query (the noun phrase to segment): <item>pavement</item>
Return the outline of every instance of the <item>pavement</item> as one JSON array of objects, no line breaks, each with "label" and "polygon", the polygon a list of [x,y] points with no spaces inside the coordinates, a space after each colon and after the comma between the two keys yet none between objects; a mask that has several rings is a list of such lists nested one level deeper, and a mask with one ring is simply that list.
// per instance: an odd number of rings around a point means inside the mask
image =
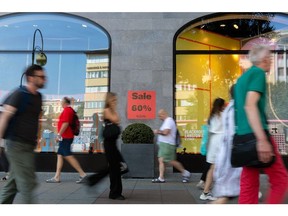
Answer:
[{"label": "pavement", "polygon": [[[36,204],[207,204],[208,202],[199,199],[202,191],[197,188],[196,185],[199,181],[202,173],[192,173],[191,178],[189,183],[181,183],[181,174],[170,172],[166,174],[166,183],[152,183],[150,179],[122,178],[123,188],[123,194],[126,199],[124,200],[112,200],[108,198],[109,190],[109,179],[107,176],[93,187],[89,187],[84,184],[77,184],[76,181],[79,177],[77,173],[62,173],[61,178],[61,183],[46,183],[45,180],[53,177],[54,173],[42,172],[38,172],[37,176],[39,184],[35,192],[35,196]],[[263,198],[265,198],[266,190],[269,184],[265,175],[260,175],[260,181],[261,187],[260,189],[263,194]],[[15,204],[21,204],[21,194],[18,193],[14,201]],[[237,204],[238,201],[236,197],[235,199],[230,200],[228,204]],[[1,181],[0,184],[0,191],[5,182]],[[288,204],[288,197],[286,197],[285,204]],[[0,177],[4,176],[4,173],[0,173]],[[263,199],[259,200],[261,204]]]}]

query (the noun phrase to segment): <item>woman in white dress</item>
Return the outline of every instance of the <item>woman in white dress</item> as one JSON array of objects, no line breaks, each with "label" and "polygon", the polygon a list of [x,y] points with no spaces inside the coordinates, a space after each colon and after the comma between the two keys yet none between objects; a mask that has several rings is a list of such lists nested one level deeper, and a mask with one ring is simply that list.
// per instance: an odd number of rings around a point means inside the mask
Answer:
[{"label": "woman in white dress", "polygon": [[212,187],[214,166],[217,154],[219,153],[220,146],[222,145],[223,139],[222,141],[223,131],[221,114],[225,107],[225,100],[221,98],[216,98],[213,103],[213,106],[208,120],[209,128],[209,141],[207,149],[207,154],[206,161],[211,164],[210,168],[207,174],[204,189],[200,197],[201,200],[216,200],[216,199],[212,194],[210,191],[211,185]]},{"label": "woman in white dress", "polygon": [[213,194],[217,199],[211,203],[218,204],[223,204],[228,202],[229,198],[239,196],[240,188],[240,175],[243,168],[233,168],[230,161],[233,138],[235,132],[234,115],[233,85],[230,89],[230,97],[231,99],[228,105],[225,109],[222,115],[223,132],[224,132],[219,152],[216,158],[213,176],[214,181]]}]

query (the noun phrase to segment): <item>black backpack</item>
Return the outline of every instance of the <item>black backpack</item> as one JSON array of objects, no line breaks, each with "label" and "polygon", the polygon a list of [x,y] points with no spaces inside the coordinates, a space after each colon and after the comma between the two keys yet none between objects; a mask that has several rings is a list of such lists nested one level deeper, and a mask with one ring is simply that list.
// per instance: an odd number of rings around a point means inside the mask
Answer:
[{"label": "black backpack", "polygon": [[181,147],[182,139],[181,141],[181,136],[179,131],[177,127],[176,130],[175,145],[178,149],[179,148]]},{"label": "black backpack", "polygon": [[80,131],[80,127],[81,127],[80,123],[79,118],[76,111],[72,108],[70,109],[72,109],[74,114],[72,120],[71,124],[70,125],[71,128],[74,135],[77,136],[79,135]]}]

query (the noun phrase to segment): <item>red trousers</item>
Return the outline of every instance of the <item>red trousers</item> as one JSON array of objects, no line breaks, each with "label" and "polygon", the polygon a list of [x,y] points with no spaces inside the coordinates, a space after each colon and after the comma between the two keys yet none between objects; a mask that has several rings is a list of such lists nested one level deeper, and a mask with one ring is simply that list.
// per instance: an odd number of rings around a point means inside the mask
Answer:
[{"label": "red trousers", "polygon": [[[263,172],[268,175],[270,186],[266,198],[265,203],[270,204],[279,204],[283,203],[288,187],[288,178],[287,171],[285,167],[281,156],[278,150],[277,145],[271,136],[271,141],[273,145],[274,149],[276,153],[276,159],[274,163],[270,167],[266,168],[262,168]],[[259,180],[260,170],[262,169],[258,168],[244,167],[243,168],[240,180],[240,187],[239,204],[258,204]]]}]

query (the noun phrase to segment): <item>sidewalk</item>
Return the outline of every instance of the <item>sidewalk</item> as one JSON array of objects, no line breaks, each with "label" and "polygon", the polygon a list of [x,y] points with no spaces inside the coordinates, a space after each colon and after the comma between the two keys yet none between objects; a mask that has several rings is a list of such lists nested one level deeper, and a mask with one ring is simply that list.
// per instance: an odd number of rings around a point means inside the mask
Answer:
[{"label": "sidewalk", "polygon": [[[201,175],[200,173],[192,173],[191,180],[189,183],[181,183],[181,173],[170,173],[166,174],[166,183],[152,183],[150,179],[123,179],[123,194],[126,198],[126,200],[122,201],[108,199],[109,189],[109,178],[107,177],[93,187],[88,187],[84,184],[76,184],[75,181],[78,180],[78,173],[62,173],[61,183],[46,183],[45,180],[52,177],[54,173],[37,173],[39,185],[35,192],[35,197],[38,204],[206,204],[208,201],[201,201],[199,197],[202,191],[196,188],[196,187]],[[263,194],[265,198],[266,189],[269,184],[265,175],[261,175],[261,190]],[[16,204],[21,204],[21,196],[17,195],[14,202]],[[236,198],[228,202],[231,204],[237,204],[237,200]],[[6,182],[0,182],[0,190],[5,183]],[[288,204],[288,197],[286,197],[285,203]],[[0,172],[1,177],[5,174]]]}]

